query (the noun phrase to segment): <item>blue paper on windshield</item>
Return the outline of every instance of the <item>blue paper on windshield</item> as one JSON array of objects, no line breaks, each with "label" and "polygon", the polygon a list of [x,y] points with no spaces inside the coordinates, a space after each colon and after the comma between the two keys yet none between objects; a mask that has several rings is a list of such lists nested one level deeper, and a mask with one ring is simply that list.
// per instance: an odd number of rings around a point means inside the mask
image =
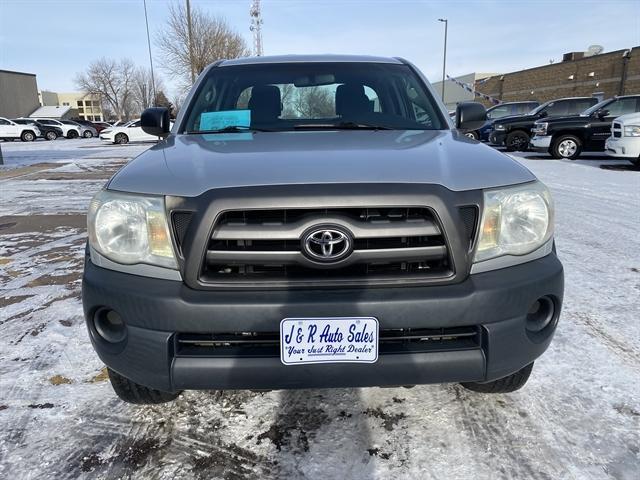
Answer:
[{"label": "blue paper on windshield", "polygon": [[205,112],[200,115],[200,131],[217,130],[232,126],[243,127],[249,127],[251,122],[251,111],[247,109],[248,110],[233,110],[225,111]]}]

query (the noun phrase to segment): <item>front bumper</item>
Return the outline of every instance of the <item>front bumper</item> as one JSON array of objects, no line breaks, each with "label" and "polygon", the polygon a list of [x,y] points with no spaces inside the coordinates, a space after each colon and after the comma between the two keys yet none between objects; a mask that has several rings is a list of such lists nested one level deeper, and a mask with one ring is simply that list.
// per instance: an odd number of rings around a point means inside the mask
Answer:
[{"label": "front bumper", "polygon": [[[100,268],[87,259],[83,280],[83,305],[92,344],[105,365],[136,382],[165,392],[186,389],[276,389],[380,386],[470,381],[488,381],[506,376],[532,362],[546,350],[554,333],[563,298],[563,268],[553,252],[540,259],[516,266],[470,276],[461,283],[441,286],[263,291],[203,291],[190,289],[181,282],[141,277]],[[445,328],[461,326],[480,326],[482,342],[477,348],[456,350],[381,355],[375,364],[321,364],[284,366],[278,357],[176,355],[174,337],[179,333],[276,332],[283,317],[372,316],[378,318],[381,329],[406,328]],[[110,307],[121,315],[127,326],[127,339],[118,345],[109,344],[98,335],[93,324],[93,314],[101,307]],[[555,318],[543,337],[532,338],[525,329],[526,316],[530,306],[544,294],[553,298],[556,308]]]},{"label": "front bumper", "polygon": [[489,143],[492,145],[496,145],[500,146],[504,145],[505,140],[506,136],[506,132],[504,131],[497,131],[493,130],[489,135]]},{"label": "front bumper", "polygon": [[640,137],[625,137],[619,138],[609,137],[605,143],[605,151],[608,156],[627,159],[636,159],[640,157]]},{"label": "front bumper", "polygon": [[550,148],[551,142],[552,137],[550,135],[542,136],[534,135],[530,140],[530,150],[538,152],[548,152],[549,148]]}]

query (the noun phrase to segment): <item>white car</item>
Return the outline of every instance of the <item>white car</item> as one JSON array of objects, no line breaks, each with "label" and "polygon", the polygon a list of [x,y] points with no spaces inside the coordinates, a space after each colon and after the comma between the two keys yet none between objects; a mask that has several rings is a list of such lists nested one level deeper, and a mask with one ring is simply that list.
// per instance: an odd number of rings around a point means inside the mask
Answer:
[{"label": "white car", "polygon": [[112,127],[104,130],[100,133],[100,139],[103,140],[118,144],[124,144],[135,141],[157,141],[158,137],[147,134],[142,129],[140,120],[138,119],[121,126]]},{"label": "white car", "polygon": [[81,131],[80,126],[76,124],[65,124],[60,121],[55,119],[41,118],[31,118],[45,125],[51,125],[59,127],[63,132],[64,137],[71,139],[80,137]]},{"label": "white car", "polygon": [[34,125],[24,125],[18,124],[6,118],[0,117],[0,139],[4,139],[6,141],[12,141],[16,139],[20,139],[25,142],[33,141],[38,137],[42,135],[38,127]]},{"label": "white car", "polygon": [[71,120],[61,120],[62,123],[69,126],[77,128],[81,137],[86,138],[91,138],[97,136],[97,131],[95,128],[83,125]]},{"label": "white car", "polygon": [[636,112],[620,116],[613,120],[611,130],[611,136],[606,140],[605,147],[605,151],[608,156],[627,159],[640,167],[640,113]]}]

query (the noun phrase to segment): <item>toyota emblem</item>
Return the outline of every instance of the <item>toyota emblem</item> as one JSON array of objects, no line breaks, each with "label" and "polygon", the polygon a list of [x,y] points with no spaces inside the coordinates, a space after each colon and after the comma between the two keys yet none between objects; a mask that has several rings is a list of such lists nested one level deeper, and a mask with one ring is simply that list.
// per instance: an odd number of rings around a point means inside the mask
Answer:
[{"label": "toyota emblem", "polygon": [[350,254],[352,250],[352,243],[351,236],[347,231],[333,227],[317,227],[309,231],[303,236],[302,245],[304,253],[313,260],[323,262],[335,262],[344,258]]}]

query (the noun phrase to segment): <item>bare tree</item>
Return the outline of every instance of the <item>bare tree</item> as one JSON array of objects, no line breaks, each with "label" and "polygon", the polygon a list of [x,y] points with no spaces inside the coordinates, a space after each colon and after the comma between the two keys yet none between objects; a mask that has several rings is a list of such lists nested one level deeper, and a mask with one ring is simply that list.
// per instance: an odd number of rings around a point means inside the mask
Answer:
[{"label": "bare tree", "polygon": [[220,59],[235,58],[251,54],[244,40],[240,34],[233,30],[223,17],[213,16],[197,7],[191,8],[192,40],[192,55],[190,55],[188,27],[186,10],[182,3],[170,5],[166,26],[156,37],[156,43],[160,50],[164,59],[163,68],[168,72],[183,79],[186,85],[191,85],[191,73],[200,74],[208,64]]},{"label": "bare tree", "polygon": [[78,87],[89,94],[100,96],[103,102],[107,104],[120,121],[129,117],[133,109],[133,90],[135,67],[132,61],[128,59],[119,60],[102,58],[91,63],[85,72],[77,74],[75,81]]},{"label": "bare tree", "polygon": [[299,88],[294,103],[295,109],[300,116],[304,118],[325,117],[330,117],[335,116],[335,109],[333,97],[328,89],[316,86]]},{"label": "bare tree", "polygon": [[140,112],[147,108],[157,104],[157,102],[154,98],[154,91],[156,96],[165,88],[162,80],[156,73],[155,80],[155,90],[154,90],[153,77],[149,68],[141,67],[136,69],[134,76],[133,96],[136,107]]}]

